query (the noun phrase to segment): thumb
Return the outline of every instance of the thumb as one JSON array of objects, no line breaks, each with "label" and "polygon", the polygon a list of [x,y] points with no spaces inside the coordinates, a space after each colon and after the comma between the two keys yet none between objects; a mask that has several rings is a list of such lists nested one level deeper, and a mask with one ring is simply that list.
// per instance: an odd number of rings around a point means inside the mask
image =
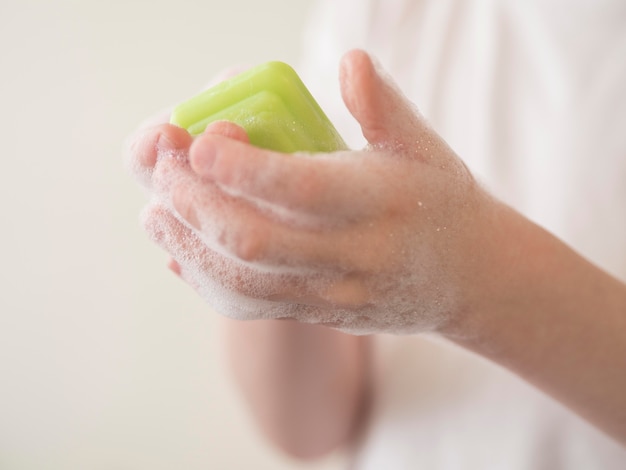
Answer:
[{"label": "thumb", "polygon": [[340,66],[340,81],[342,96],[347,108],[360,125],[364,136],[371,145],[401,145],[416,141],[416,133],[420,134],[425,125],[418,112],[413,105],[402,93],[390,77],[386,75],[365,51],[359,50],[351,50],[343,56]]}]

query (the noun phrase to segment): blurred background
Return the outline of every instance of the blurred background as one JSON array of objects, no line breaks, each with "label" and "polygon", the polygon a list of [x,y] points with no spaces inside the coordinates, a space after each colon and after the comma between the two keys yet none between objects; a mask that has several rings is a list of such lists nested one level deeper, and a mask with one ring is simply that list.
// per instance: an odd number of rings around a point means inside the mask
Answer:
[{"label": "blurred background", "polygon": [[256,64],[273,58],[297,64],[300,35],[311,1],[263,0],[98,1],[94,0],[0,0],[0,131],[3,167],[0,173],[1,258],[0,333],[0,470],[147,469],[332,469],[341,467],[340,456],[306,466],[281,456],[258,434],[229,379],[221,353],[215,314],[186,286],[166,269],[166,255],[147,241],[137,221],[146,197],[123,168],[122,142],[142,119],[196,93],[218,70],[236,64]]}]

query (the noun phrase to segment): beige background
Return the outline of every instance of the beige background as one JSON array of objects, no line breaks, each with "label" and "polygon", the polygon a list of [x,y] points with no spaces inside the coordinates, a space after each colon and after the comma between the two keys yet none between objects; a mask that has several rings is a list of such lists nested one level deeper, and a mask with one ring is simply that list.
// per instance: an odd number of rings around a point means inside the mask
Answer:
[{"label": "beige background", "polygon": [[[301,28],[310,2],[279,0],[186,0],[182,1],[0,0],[0,144],[2,163],[0,174],[1,251],[0,340],[0,469],[9,470],[272,469],[299,468],[303,466],[280,456],[257,434],[227,377],[220,355],[215,315],[184,285],[165,268],[166,256],[149,243],[136,222],[145,197],[124,170],[121,155],[122,141],[141,119],[194,93],[221,68],[238,63],[256,63],[275,58],[296,62]],[[324,469],[339,468],[339,457],[306,468]]]}]

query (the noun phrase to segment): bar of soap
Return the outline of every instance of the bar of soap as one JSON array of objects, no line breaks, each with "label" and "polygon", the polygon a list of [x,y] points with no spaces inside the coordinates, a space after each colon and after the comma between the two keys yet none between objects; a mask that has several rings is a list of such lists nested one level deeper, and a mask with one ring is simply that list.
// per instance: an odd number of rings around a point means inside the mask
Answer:
[{"label": "bar of soap", "polygon": [[303,152],[329,152],[346,149],[346,145],[341,137],[296,73],[289,65],[281,62],[269,62],[258,66],[221,83],[176,106],[171,116],[170,123],[186,129],[193,136],[201,134],[210,123],[219,120],[232,121],[245,129],[252,145],[286,153]]}]

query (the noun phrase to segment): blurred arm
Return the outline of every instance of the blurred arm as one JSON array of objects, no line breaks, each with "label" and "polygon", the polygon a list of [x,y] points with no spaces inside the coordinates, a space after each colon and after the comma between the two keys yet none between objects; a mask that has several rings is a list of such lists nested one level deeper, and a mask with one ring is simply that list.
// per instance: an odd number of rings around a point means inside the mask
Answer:
[{"label": "blurred arm", "polygon": [[223,322],[228,356],[234,377],[260,426],[268,437],[283,450],[294,457],[308,459],[321,456],[348,442],[356,429],[364,408],[367,389],[367,338],[348,335],[325,327],[280,320],[266,320],[243,322],[224,318]]}]

